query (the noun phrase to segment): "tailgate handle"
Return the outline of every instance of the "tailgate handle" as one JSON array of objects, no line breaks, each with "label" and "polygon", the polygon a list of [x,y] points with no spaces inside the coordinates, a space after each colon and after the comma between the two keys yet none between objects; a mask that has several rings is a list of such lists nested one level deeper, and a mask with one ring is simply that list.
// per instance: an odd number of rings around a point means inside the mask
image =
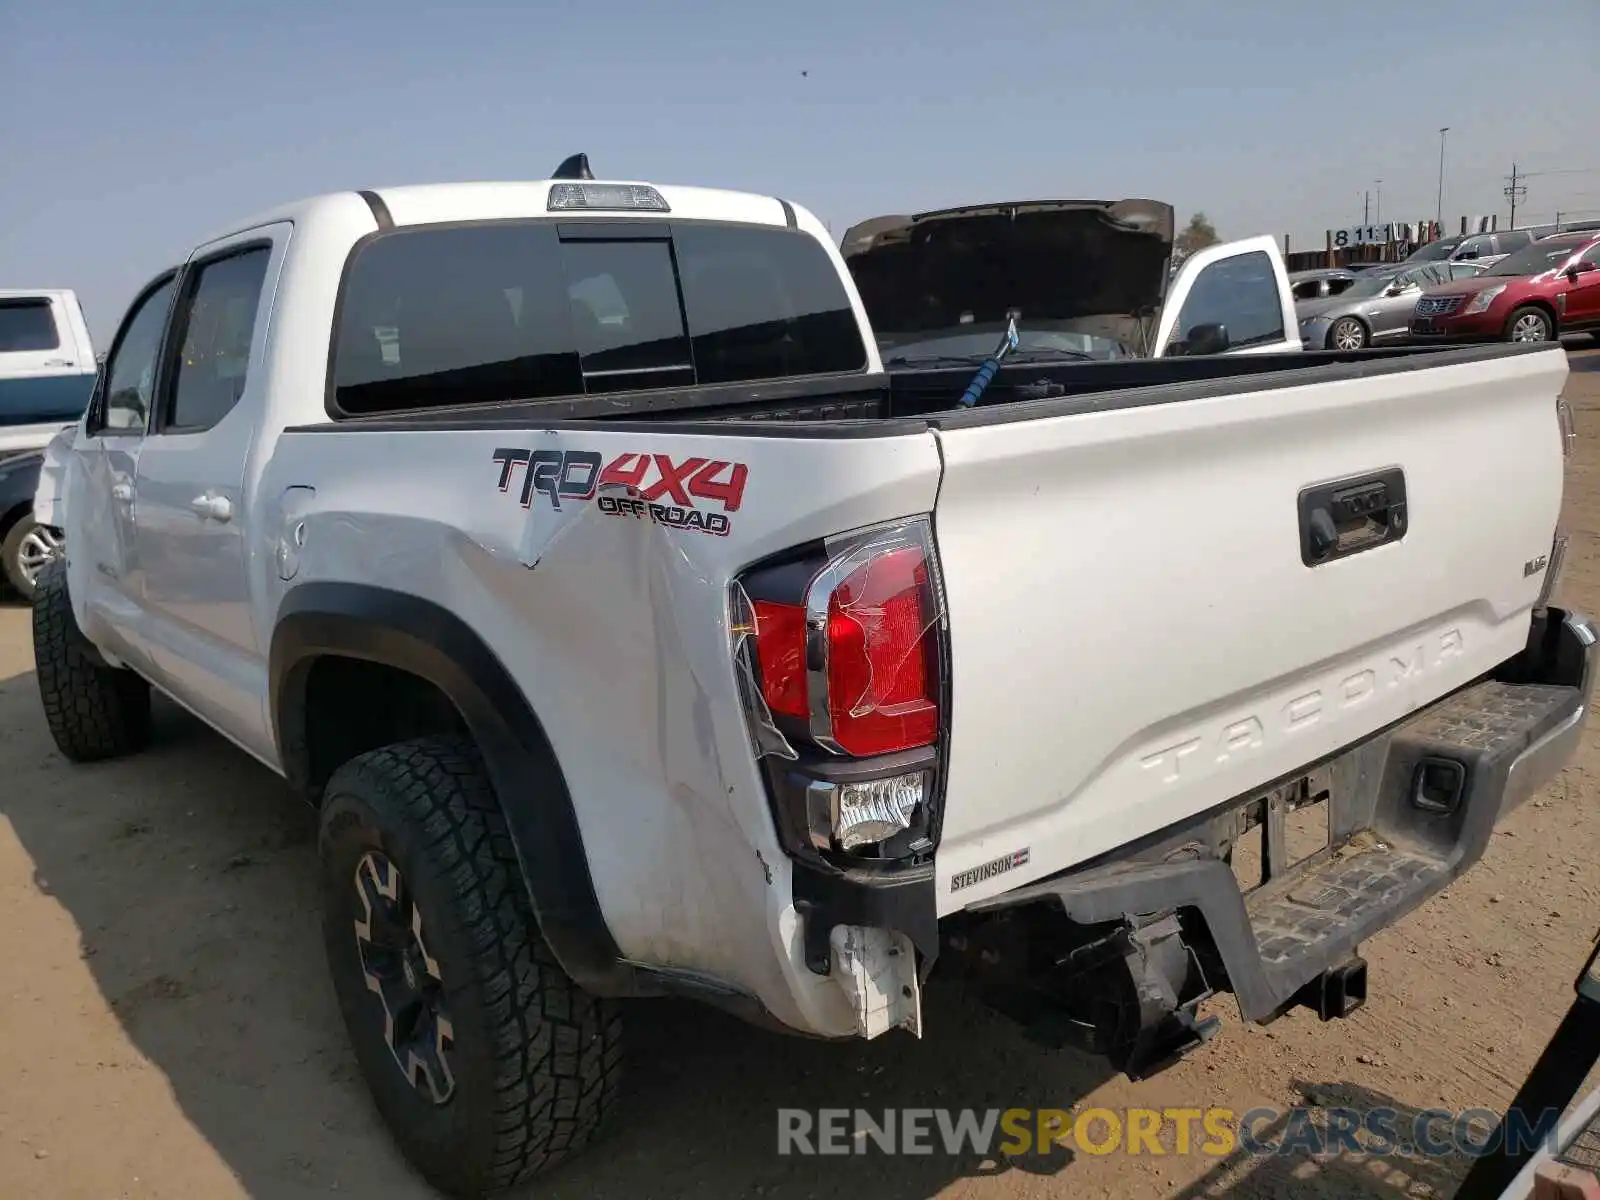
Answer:
[{"label": "tailgate handle", "polygon": [[1303,564],[1313,567],[1403,539],[1408,527],[1404,470],[1396,467],[1303,488],[1299,495],[1299,524]]}]

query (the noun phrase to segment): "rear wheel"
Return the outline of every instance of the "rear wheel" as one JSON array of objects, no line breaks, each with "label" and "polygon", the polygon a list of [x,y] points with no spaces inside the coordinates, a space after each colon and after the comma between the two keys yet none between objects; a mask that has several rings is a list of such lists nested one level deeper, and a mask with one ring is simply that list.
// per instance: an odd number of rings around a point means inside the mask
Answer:
[{"label": "rear wheel", "polygon": [[64,560],[57,559],[47,563],[39,573],[32,608],[32,630],[37,683],[50,732],[61,753],[73,761],[88,762],[130,754],[145,747],[150,737],[151,705],[149,685],[133,672],[106,665],[78,627],[71,605]]},{"label": "rear wheel", "polygon": [[1358,350],[1366,347],[1368,340],[1367,330],[1359,319],[1352,317],[1343,317],[1333,323],[1329,330],[1327,344],[1329,348],[1342,351]]},{"label": "rear wheel", "polygon": [[25,601],[31,602],[35,593],[39,574],[48,563],[60,557],[62,545],[59,533],[50,527],[40,525],[28,513],[14,523],[0,542],[0,566],[5,582]]},{"label": "rear wheel", "polygon": [[1532,306],[1519,308],[1512,313],[1507,322],[1506,333],[1507,340],[1515,342],[1542,342],[1551,340],[1554,335],[1553,325],[1549,316],[1541,309]]},{"label": "rear wheel", "polygon": [[320,833],[325,946],[338,999],[361,1068],[381,1114],[404,1153],[430,1182],[453,1195],[482,1196],[519,1184],[586,1146],[615,1099],[621,1058],[621,1026],[613,1004],[585,994],[565,975],[539,936],[504,822],[476,749],[464,740],[430,738],[398,743],[357,757],[338,770],[327,786]]}]

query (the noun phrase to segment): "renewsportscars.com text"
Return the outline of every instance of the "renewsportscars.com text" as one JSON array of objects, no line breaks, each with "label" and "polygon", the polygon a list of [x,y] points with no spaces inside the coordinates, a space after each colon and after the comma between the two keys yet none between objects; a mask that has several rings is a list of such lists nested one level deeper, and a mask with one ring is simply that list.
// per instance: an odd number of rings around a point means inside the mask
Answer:
[{"label": "renewsportscars.com text", "polygon": [[994,1109],[903,1108],[873,1111],[841,1108],[777,1110],[777,1148],[779,1155],[1024,1155],[1059,1145],[1090,1154],[1201,1154],[1217,1158],[1238,1153],[1252,1155],[1480,1157],[1505,1143],[1523,1152],[1552,1143],[1560,1113],[1553,1108],[1532,1116],[1513,1109],[1501,1127],[1499,1114],[1486,1109],[1403,1111],[1392,1108],[1254,1108],[1240,1113],[1228,1108],[1094,1108],[1075,1111],[1024,1108]]}]

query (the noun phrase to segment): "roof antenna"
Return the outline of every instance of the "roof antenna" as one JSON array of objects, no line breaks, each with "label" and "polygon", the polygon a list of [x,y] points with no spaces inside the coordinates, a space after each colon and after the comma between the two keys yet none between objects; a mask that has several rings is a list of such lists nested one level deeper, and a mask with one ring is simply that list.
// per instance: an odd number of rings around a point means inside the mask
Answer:
[{"label": "roof antenna", "polygon": [[591,171],[586,154],[578,153],[564,159],[552,174],[550,178],[560,180],[572,179],[583,180],[591,180],[595,178]]}]

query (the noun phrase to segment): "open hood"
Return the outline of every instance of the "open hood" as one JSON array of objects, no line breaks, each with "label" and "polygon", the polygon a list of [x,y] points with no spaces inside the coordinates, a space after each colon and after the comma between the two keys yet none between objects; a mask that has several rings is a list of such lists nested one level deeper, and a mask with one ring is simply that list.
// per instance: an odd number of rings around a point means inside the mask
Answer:
[{"label": "open hood", "polygon": [[908,216],[884,216],[861,222],[846,232],[841,248],[873,326],[883,336],[1004,322],[1013,312],[1020,323],[1072,321],[1088,333],[1101,333],[1133,346],[1140,321],[1159,310],[1167,282],[1174,231],[1174,207],[1154,200],[1128,199],[1117,201],[1030,201],[963,207]]}]

